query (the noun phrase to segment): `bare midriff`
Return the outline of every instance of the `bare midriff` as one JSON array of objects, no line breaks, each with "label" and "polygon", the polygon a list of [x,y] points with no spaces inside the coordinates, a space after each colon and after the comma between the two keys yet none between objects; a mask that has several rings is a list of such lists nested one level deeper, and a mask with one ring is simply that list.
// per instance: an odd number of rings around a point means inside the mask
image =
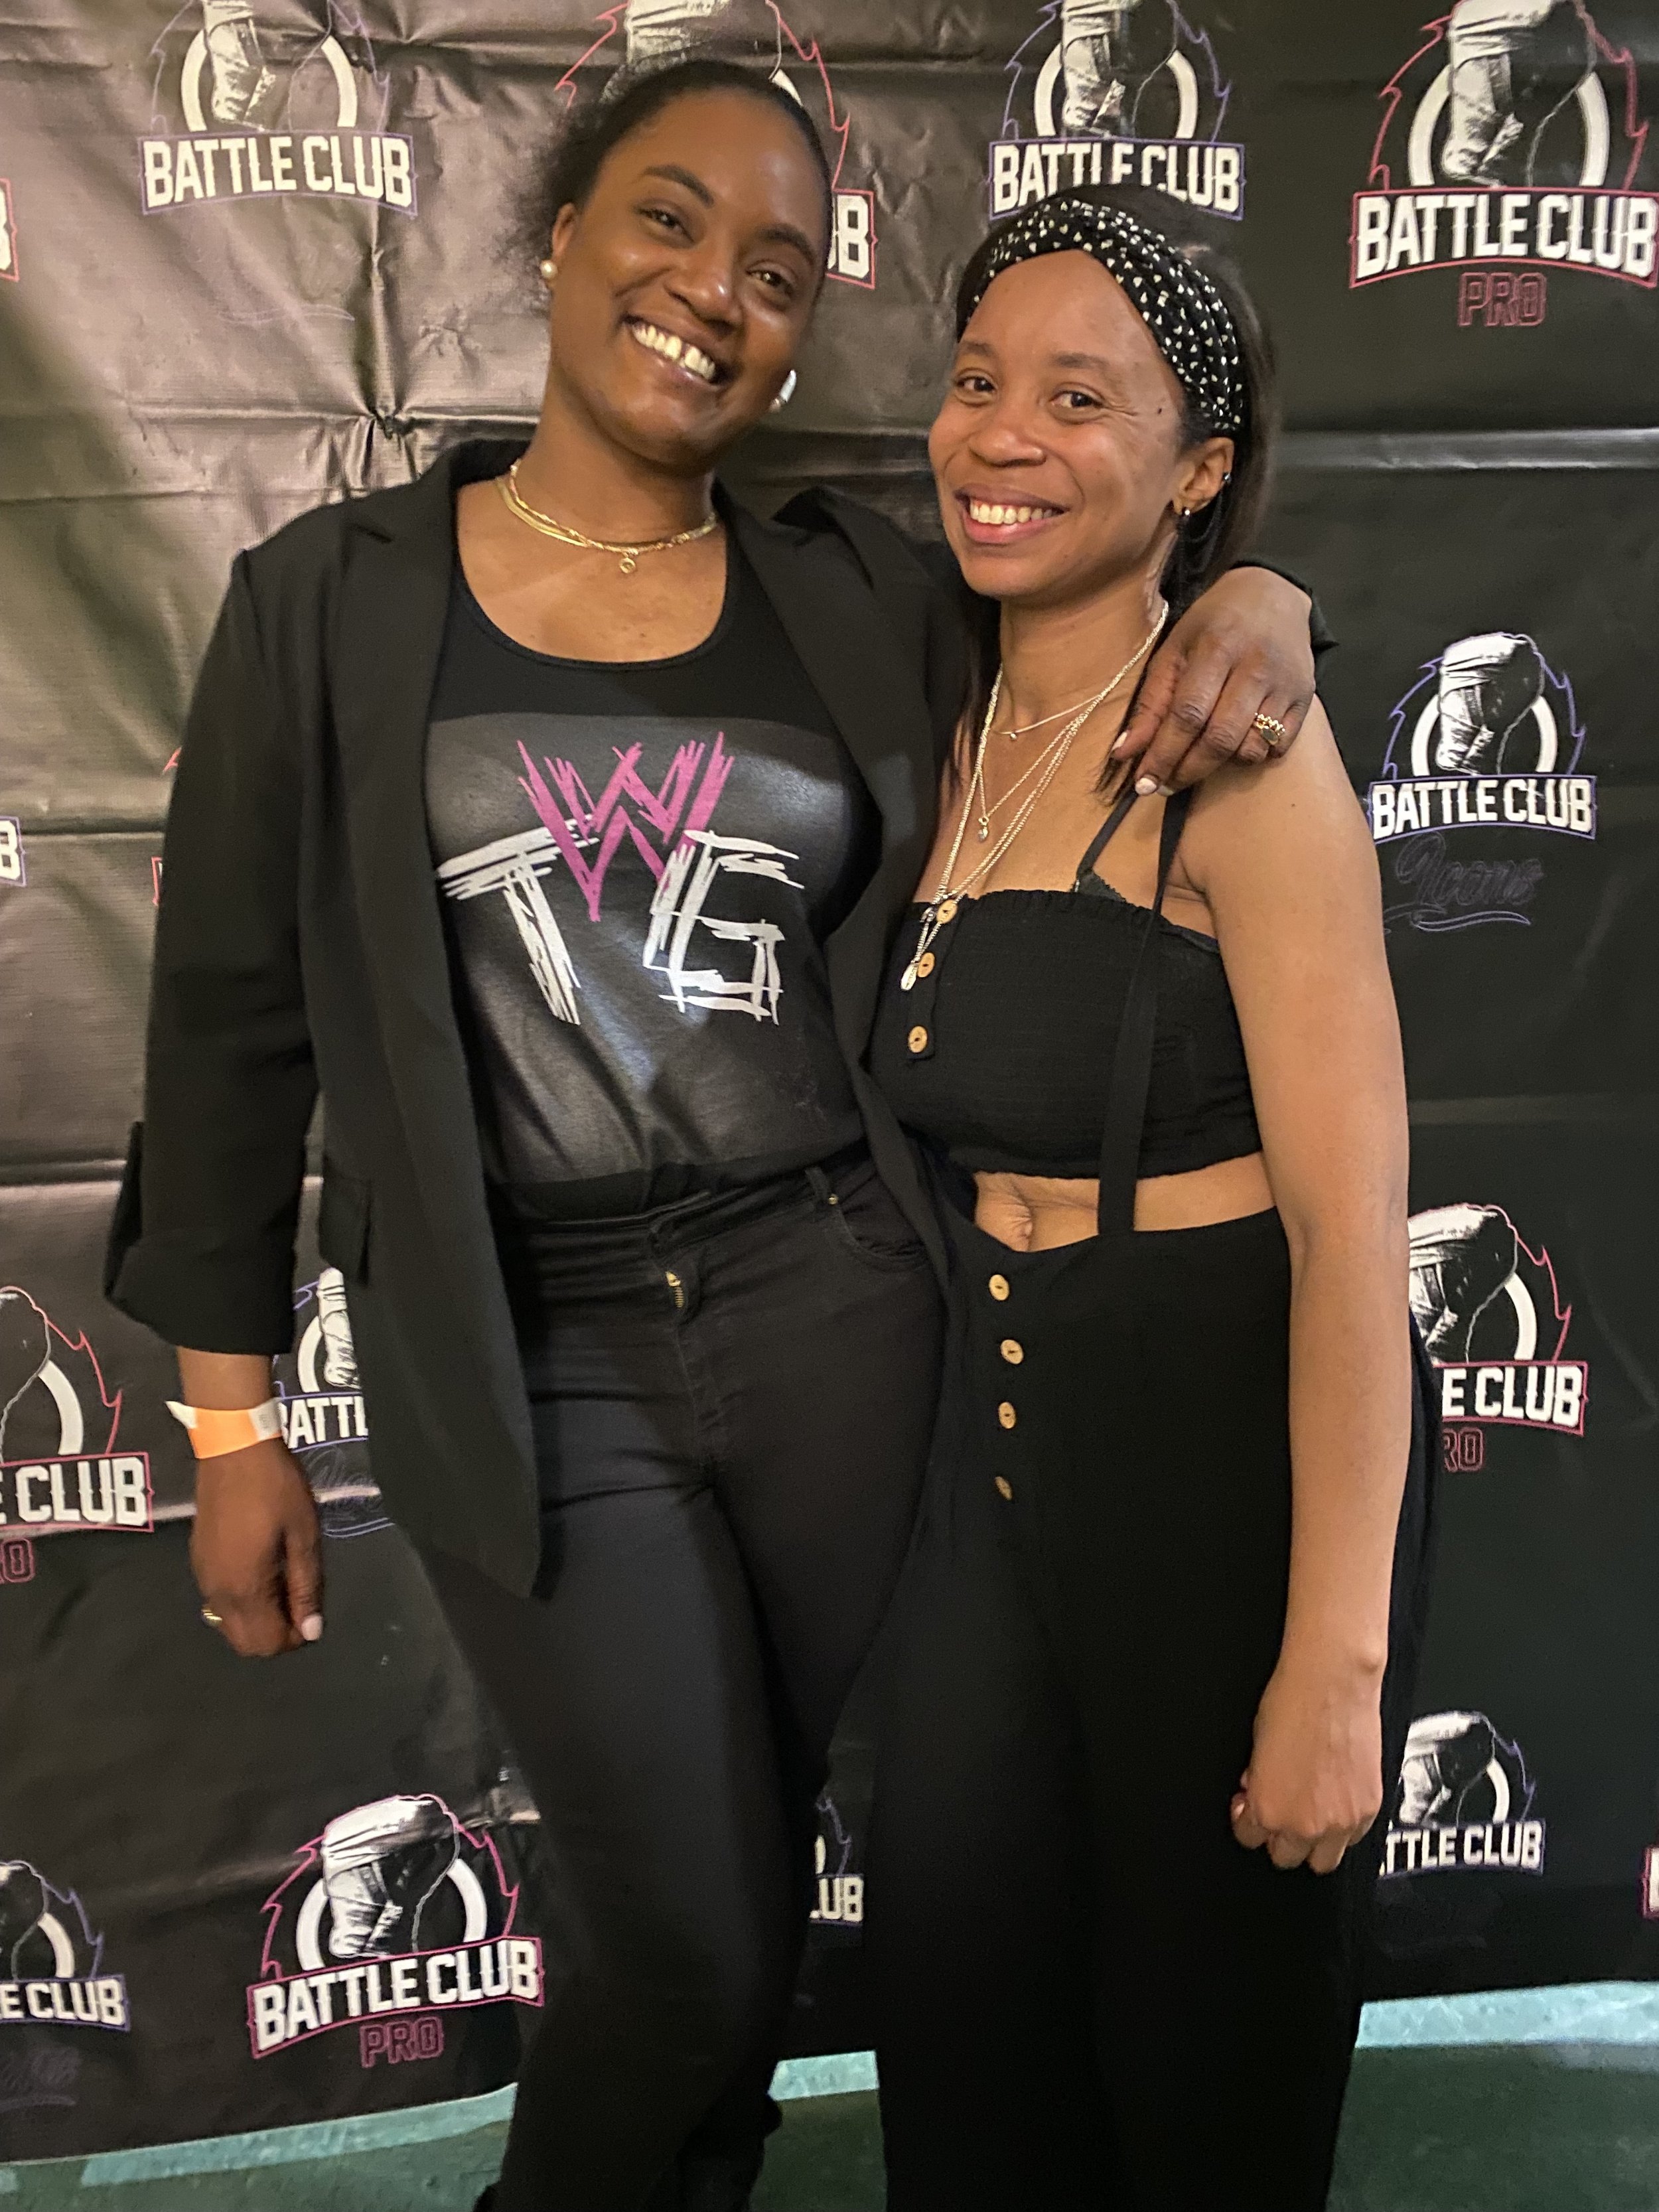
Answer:
[{"label": "bare midriff", "polygon": [[[975,1223],[983,1231],[1015,1250],[1038,1251],[1082,1241],[1096,1234],[1099,1187],[1094,1180],[1042,1177],[1007,1173],[976,1174]],[[1268,1209],[1274,1204],[1262,1154],[1259,1152],[1192,1171],[1141,1179],[1136,1186],[1133,1226],[1137,1231],[1157,1231],[1203,1226],[1243,1218]]]}]

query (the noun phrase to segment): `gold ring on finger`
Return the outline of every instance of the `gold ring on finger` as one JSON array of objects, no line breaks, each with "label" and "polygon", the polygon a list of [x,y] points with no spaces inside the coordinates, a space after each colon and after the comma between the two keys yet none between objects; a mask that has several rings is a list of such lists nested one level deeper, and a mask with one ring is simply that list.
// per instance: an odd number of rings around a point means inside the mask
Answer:
[{"label": "gold ring on finger", "polygon": [[216,1627],[223,1625],[222,1617],[210,1607],[204,1605],[200,1609],[201,1617],[204,1622]]},{"label": "gold ring on finger", "polygon": [[1276,718],[1264,712],[1258,712],[1253,718],[1252,727],[1262,733],[1270,749],[1276,751],[1285,741],[1288,736],[1286,726]]}]

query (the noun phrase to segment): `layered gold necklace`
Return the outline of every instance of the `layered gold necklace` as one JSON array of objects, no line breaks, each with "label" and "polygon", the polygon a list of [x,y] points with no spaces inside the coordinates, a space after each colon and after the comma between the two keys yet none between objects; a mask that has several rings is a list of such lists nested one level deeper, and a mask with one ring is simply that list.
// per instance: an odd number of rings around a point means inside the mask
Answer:
[{"label": "layered gold necklace", "polygon": [[[954,919],[960,900],[991,873],[1018,838],[1059,771],[1081,728],[1152,648],[1168,617],[1168,605],[1162,603],[1153,624],[1127,662],[1102,689],[1073,711],[1059,735],[1004,799],[987,805],[983,771],[992,726],[1001,698],[1002,672],[999,670],[979,732],[974,760],[955,834],[936,891],[924,908],[915,951],[900,979],[902,989],[910,990],[924,970],[921,965],[939,931]],[[989,842],[991,815],[1039,769],[1043,773],[994,847],[957,884],[952,884],[970,817],[978,817],[978,839]]]},{"label": "layered gold necklace", "polygon": [[712,512],[706,520],[693,528],[668,536],[630,544],[596,539],[532,507],[518,490],[517,476],[519,464],[515,460],[495,483],[505,503],[517,519],[536,531],[568,546],[618,556],[620,572],[626,576],[635,571],[642,555],[691,543],[708,536],[718,527],[719,514]]}]

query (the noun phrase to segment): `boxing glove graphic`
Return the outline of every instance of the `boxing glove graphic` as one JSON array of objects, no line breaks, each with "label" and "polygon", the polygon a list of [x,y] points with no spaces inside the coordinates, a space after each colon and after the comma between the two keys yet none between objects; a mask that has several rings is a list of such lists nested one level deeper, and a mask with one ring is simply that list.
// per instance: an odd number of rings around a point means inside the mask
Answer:
[{"label": "boxing glove graphic", "polygon": [[10,1979],[21,1978],[24,1969],[21,1955],[25,1943],[38,1927],[47,1909],[45,1882],[35,1869],[26,1862],[0,1862],[0,1960],[5,1960]]},{"label": "boxing glove graphic", "polygon": [[250,0],[202,0],[204,33],[210,73],[210,112],[216,122],[228,125],[253,125],[258,107],[272,90],[276,79],[264,62]]},{"label": "boxing glove graphic", "polygon": [[1475,1324],[1515,1271],[1519,1250],[1516,1231],[1505,1213],[1498,1207],[1459,1204],[1439,1208],[1413,1217],[1410,1225],[1410,1304],[1430,1357],[1446,1364],[1468,1361]]},{"label": "boxing glove graphic", "polygon": [[1472,1787],[1487,1775],[1496,1756],[1496,1737],[1490,1721],[1479,1713],[1454,1711],[1425,1717],[1414,1722],[1408,1734],[1401,1772],[1396,1820],[1400,1826],[1455,1825],[1461,1818],[1463,1802]]},{"label": "boxing glove graphic", "polygon": [[338,1268],[326,1267],[319,1277],[316,1290],[317,1313],[322,1336],[322,1356],[319,1364],[319,1379],[332,1389],[354,1390],[358,1387],[358,1371],[346,1302],[343,1277]]},{"label": "boxing glove graphic", "polygon": [[319,1842],[320,1870],[331,1911],[330,1953],[339,1960],[390,1956],[417,1949],[421,1911],[445,1879],[458,1856],[459,1838],[453,1815],[435,1796],[398,1795],[356,1808],[328,1824]]},{"label": "boxing glove graphic", "polygon": [[1146,83],[1170,59],[1176,48],[1176,27],[1169,0],[1063,0],[1060,16],[1061,52],[1065,92],[1061,128],[1066,134],[1097,133],[1124,135],[1133,132],[1136,106]]},{"label": "boxing glove graphic", "polygon": [[1533,639],[1522,634],[1492,633],[1468,637],[1449,647],[1442,655],[1438,683],[1438,726],[1431,762],[1436,772],[1479,775],[1504,772],[1506,739],[1529,714],[1543,691],[1545,672],[1541,655]]},{"label": "boxing glove graphic", "polygon": [[1446,182],[1493,185],[1528,183],[1544,128],[1594,64],[1589,24],[1572,0],[1458,0],[1448,21],[1449,129],[1439,161]]},{"label": "boxing glove graphic", "polygon": [[5,1458],[5,1428],[10,1413],[28,1387],[41,1375],[50,1359],[51,1344],[47,1316],[27,1292],[15,1287],[0,1288],[0,1461]]}]

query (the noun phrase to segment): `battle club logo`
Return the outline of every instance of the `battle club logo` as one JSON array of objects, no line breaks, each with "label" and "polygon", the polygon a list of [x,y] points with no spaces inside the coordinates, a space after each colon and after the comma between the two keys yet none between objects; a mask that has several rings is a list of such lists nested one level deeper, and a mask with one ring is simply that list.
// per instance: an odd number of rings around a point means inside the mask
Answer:
[{"label": "battle club logo", "polygon": [[1548,1251],[1530,1249],[1501,1206],[1460,1202],[1417,1214],[1410,1219],[1410,1302],[1425,1348],[1438,1370],[1448,1464],[1473,1470],[1484,1463],[1483,1429],[1496,1426],[1583,1436],[1589,1391],[1588,1364],[1564,1358],[1572,1309],[1563,1307]]},{"label": "battle club logo", "polygon": [[411,215],[416,211],[416,179],[411,140],[384,130],[389,87],[359,21],[326,0],[270,0],[257,10],[252,0],[197,0],[176,15],[156,44],[151,133],[141,139],[142,206],[147,214],[224,201],[276,203],[285,196],[368,203]]},{"label": "battle club logo", "polygon": [[875,284],[876,225],[874,190],[854,185],[848,173],[848,120],[837,106],[830,72],[817,42],[800,40],[773,0],[623,0],[597,17],[598,36],[556,89],[574,98],[580,72],[596,62],[641,72],[705,54],[759,66],[811,117],[828,157],[832,177],[834,228],[827,271],[830,277],[868,289]]},{"label": "battle club logo", "polygon": [[1444,1711],[1416,1719],[1408,1734],[1401,1778],[1389,1827],[1382,1872],[1384,1879],[1436,1873],[1503,1870],[1542,1875],[1547,1824],[1534,1814],[1536,1790],[1519,1747],[1500,1736],[1486,1714],[1472,1711]]},{"label": "battle club logo", "polygon": [[864,1917],[864,1878],[855,1869],[855,1839],[844,1823],[832,1798],[827,1793],[817,1801],[818,1831],[815,1844],[815,1901],[809,1918],[816,1927],[843,1930],[861,1930]]},{"label": "battle club logo", "polygon": [[[356,1808],[335,1819],[301,1851],[300,1863],[265,1902],[266,1931],[259,1979],[246,1990],[252,2055],[258,2058],[331,2030],[358,2027],[363,2063],[401,2054],[398,2043],[374,2031],[422,2014],[440,2021],[447,2012],[506,2001],[538,2006],[544,2001],[540,1941],[514,1933],[519,1890],[508,1883],[492,1838],[469,1831],[440,1797],[398,1794]],[[411,2033],[408,2055],[427,2055]]]},{"label": "battle club logo", "polygon": [[17,818],[0,816],[0,886],[27,887],[27,862],[21,823]]},{"label": "battle club logo", "polygon": [[370,1471],[366,1413],[346,1304],[343,1279],[337,1269],[325,1267],[314,1282],[303,1285],[295,1297],[296,1349],[274,1362],[274,1377],[284,1440],[305,1472],[315,1496],[325,1534],[337,1537],[359,1536],[388,1526],[390,1521]]},{"label": "battle club logo", "polygon": [[28,1861],[0,1859],[0,2026],[34,2024],[125,2031],[131,2024],[125,1978],[103,1972],[103,1937],[94,1931],[77,1895],[57,1889]]},{"label": "battle club logo", "polygon": [[1546,317],[1547,272],[1576,270],[1652,287],[1659,272],[1659,197],[1641,186],[1648,125],[1639,113],[1635,61],[1603,38],[1582,0],[1457,0],[1449,15],[1428,26],[1424,43],[1386,87],[1366,186],[1353,198],[1351,283],[1355,288],[1428,268],[1459,268],[1459,324],[1537,325]]},{"label": "battle club logo", "polygon": [[[15,1529],[27,1537],[94,1528],[149,1530],[153,1525],[149,1455],[117,1450],[123,1394],[108,1395],[95,1353],[84,1334],[70,1339],[27,1291],[14,1285],[0,1288],[0,1544]],[[9,1571],[4,1579],[27,1579]]]},{"label": "battle club logo", "polygon": [[1597,828],[1597,781],[1579,770],[1586,741],[1569,680],[1552,669],[1534,641],[1525,634],[1501,631],[1464,636],[1423,666],[1417,681],[1392,709],[1390,737],[1380,778],[1369,787],[1366,808],[1376,844],[1395,847],[1390,871],[1402,894],[1386,904],[1384,919],[1434,934],[1498,922],[1527,926],[1544,865],[1535,855],[1457,860],[1451,842],[1468,831],[1547,833],[1593,842]]},{"label": "battle club logo", "polygon": [[1172,0],[1047,0],[1037,27],[1015,53],[1000,135],[990,149],[990,210],[999,218],[1060,191],[1093,185],[1139,185],[1212,214],[1238,219],[1244,210],[1244,148],[1223,136],[1231,88],[1223,79],[1207,35],[1194,28]]},{"label": "battle club logo", "polygon": [[0,278],[17,281],[20,276],[12,187],[7,179],[0,177]]}]

